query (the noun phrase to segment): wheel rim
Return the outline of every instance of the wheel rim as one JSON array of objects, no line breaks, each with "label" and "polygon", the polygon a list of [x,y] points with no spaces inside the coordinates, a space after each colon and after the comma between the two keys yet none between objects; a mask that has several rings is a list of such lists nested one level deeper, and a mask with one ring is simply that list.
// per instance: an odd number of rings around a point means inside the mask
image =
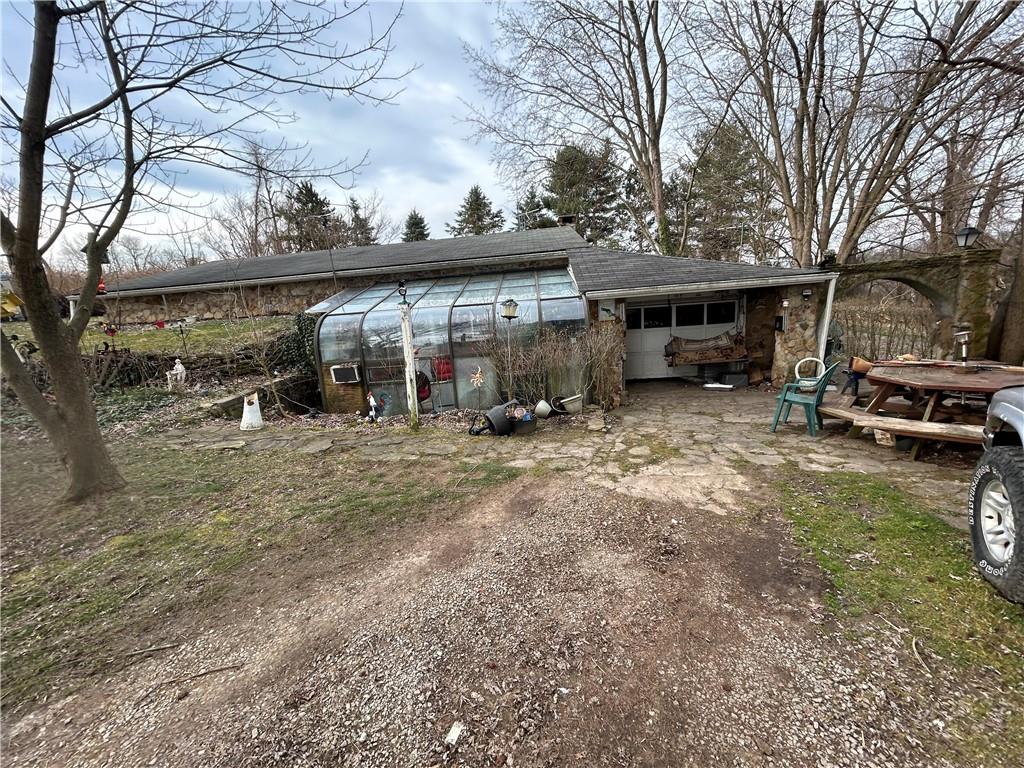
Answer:
[{"label": "wheel rim", "polygon": [[1015,534],[1012,507],[1005,487],[1000,481],[992,479],[983,490],[981,505],[981,525],[987,549],[992,560],[998,564],[1004,564],[1012,560],[1015,541]]}]

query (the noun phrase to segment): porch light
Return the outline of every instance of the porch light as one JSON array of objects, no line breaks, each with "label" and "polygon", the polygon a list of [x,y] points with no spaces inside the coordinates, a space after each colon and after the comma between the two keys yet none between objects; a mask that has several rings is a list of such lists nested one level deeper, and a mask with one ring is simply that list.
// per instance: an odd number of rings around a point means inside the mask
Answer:
[{"label": "porch light", "polygon": [[510,322],[518,317],[518,303],[513,299],[509,298],[502,302],[500,306],[501,316]]},{"label": "porch light", "polygon": [[955,231],[955,238],[958,246],[962,248],[972,247],[982,233],[980,230],[974,227],[965,227]]},{"label": "porch light", "polygon": [[813,294],[813,290],[809,288],[804,288],[801,293],[802,298],[806,301],[810,299]]},{"label": "porch light", "polygon": [[397,291],[401,298],[401,303],[405,304],[406,302],[407,288],[404,280],[400,280],[398,286]]}]

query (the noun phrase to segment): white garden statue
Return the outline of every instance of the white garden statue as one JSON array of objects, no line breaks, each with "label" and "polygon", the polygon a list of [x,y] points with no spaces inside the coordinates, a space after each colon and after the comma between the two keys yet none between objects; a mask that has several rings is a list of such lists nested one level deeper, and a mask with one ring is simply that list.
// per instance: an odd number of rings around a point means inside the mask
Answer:
[{"label": "white garden statue", "polygon": [[175,364],[171,370],[166,373],[167,381],[167,388],[169,392],[176,386],[184,385],[186,375],[187,371],[183,365],[181,359],[175,358]]},{"label": "white garden statue", "polygon": [[243,411],[240,429],[244,431],[262,429],[264,425],[259,404],[258,393],[245,396],[244,401]]}]

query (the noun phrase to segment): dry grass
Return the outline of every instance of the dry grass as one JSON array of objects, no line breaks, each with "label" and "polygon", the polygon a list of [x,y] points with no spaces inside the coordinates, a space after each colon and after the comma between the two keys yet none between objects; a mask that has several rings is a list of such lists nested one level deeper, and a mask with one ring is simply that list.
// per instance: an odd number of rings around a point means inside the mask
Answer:
[{"label": "dry grass", "polygon": [[208,612],[230,597],[259,590],[297,588],[327,558],[335,569],[365,557],[382,535],[458,508],[460,496],[472,497],[481,488],[513,479],[519,470],[483,462],[470,470],[446,460],[420,461],[414,473],[391,472],[382,463],[334,455],[310,456],[289,451],[241,452],[171,450],[144,443],[113,445],[115,456],[129,483],[126,489],[80,507],[59,504],[51,497],[62,484],[61,474],[48,450],[39,442],[24,441],[5,448],[3,468],[4,517],[2,603],[3,637],[3,706],[20,709],[48,692],[73,688],[89,676],[109,673],[135,660],[124,655],[132,650],[180,639]]}]

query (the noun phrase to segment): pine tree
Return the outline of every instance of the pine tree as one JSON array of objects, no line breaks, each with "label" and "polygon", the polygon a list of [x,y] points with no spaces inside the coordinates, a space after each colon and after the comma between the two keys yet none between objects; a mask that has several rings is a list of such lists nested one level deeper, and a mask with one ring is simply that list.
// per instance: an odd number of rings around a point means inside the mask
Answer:
[{"label": "pine tree", "polygon": [[555,227],[557,223],[547,210],[543,201],[537,191],[536,187],[531,186],[517,204],[515,213],[516,229],[521,231],[525,230]]},{"label": "pine tree", "polygon": [[615,166],[611,146],[607,142],[600,151],[592,152],[580,146],[570,145],[560,148],[549,164],[549,175],[546,185],[545,205],[557,216],[576,216],[576,231],[591,244],[610,245],[617,243],[616,235],[622,224],[619,203],[621,195],[621,175]]},{"label": "pine tree", "polygon": [[469,191],[457,213],[454,222],[446,224],[446,231],[453,236],[478,235],[491,233],[502,229],[505,223],[504,214],[500,209],[494,210],[490,201],[483,192],[479,185],[474,185]]},{"label": "pine tree", "polygon": [[348,224],[350,244],[356,246],[366,246],[378,244],[376,234],[369,218],[362,214],[360,203],[353,195],[349,200],[350,218]]},{"label": "pine tree", "polygon": [[429,239],[429,229],[423,216],[414,208],[408,215],[405,224],[404,231],[402,237],[402,242],[424,241]]},{"label": "pine tree", "polygon": [[[781,212],[776,207],[774,191],[762,172],[750,142],[738,129],[726,123],[712,133],[707,130],[696,135],[694,143],[700,150],[696,168],[691,164],[685,165],[665,184],[673,239],[680,243],[686,240],[686,255],[729,261],[752,258],[756,261],[770,260],[775,248],[770,232],[781,219]],[[688,229],[683,238],[684,221]]]},{"label": "pine tree", "polygon": [[344,223],[326,198],[319,194],[310,181],[301,181],[285,194],[286,201],[283,207],[276,212],[284,228],[283,247],[292,252],[299,252],[324,249],[330,245],[336,245],[343,237]]}]

